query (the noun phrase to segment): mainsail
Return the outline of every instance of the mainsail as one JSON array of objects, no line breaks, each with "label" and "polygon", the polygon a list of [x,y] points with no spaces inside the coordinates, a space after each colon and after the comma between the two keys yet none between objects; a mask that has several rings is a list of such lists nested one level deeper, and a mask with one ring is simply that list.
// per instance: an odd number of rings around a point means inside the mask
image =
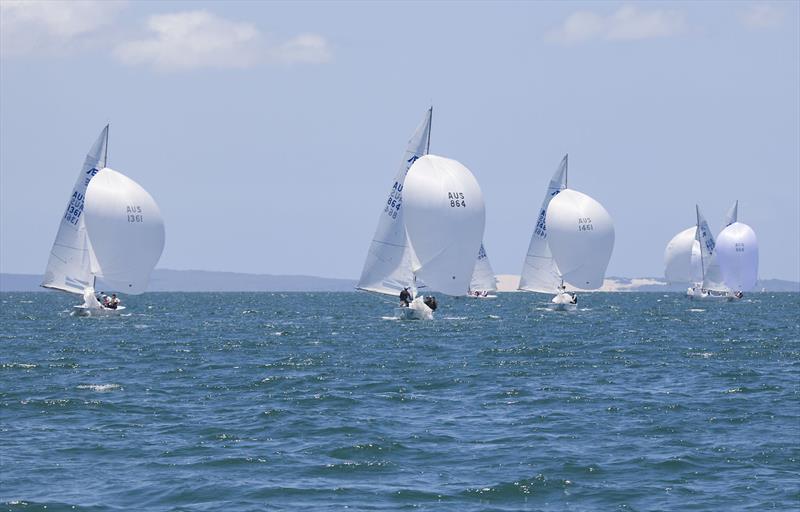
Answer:
[{"label": "mainsail", "polygon": [[69,202],[60,223],[47,265],[42,286],[82,295],[85,289],[93,286],[92,265],[93,257],[86,230],[84,210],[87,187],[99,170],[106,166],[109,125],[106,125],[87,155],[83,166],[71,193]]},{"label": "mainsail", "polygon": [[427,154],[429,149],[432,114],[432,108],[428,108],[424,118],[409,141],[398,171],[380,217],[357,287],[359,289],[392,295],[396,295],[405,287],[414,287],[414,276],[412,271],[413,259],[407,239],[404,219],[403,194],[405,179],[410,167],[419,158]]},{"label": "mainsail", "polygon": [[405,225],[411,247],[417,260],[413,271],[432,289],[449,295],[460,296],[467,292],[475,264],[475,255],[479,252],[485,224],[485,210],[481,190],[475,178],[467,168],[457,161],[433,155],[426,155],[416,160],[409,170],[405,182],[404,191]]},{"label": "mainsail", "polygon": [[596,289],[602,286],[606,269],[613,249],[615,234],[611,217],[601,204],[586,194],[570,189],[565,189],[552,199],[547,209],[548,244],[562,277],[565,282],[582,289]]},{"label": "mainsail", "polygon": [[721,231],[716,242],[716,257],[720,267],[725,285],[728,289],[736,291],[748,291],[756,285],[758,270],[758,246],[755,233],[750,226],[740,222],[734,222]]},{"label": "mainsail", "polygon": [[95,258],[93,271],[111,288],[130,294],[138,294],[145,291],[149,277],[164,248],[165,234],[163,221],[159,208],[149,193],[133,180],[109,167],[99,171],[91,181],[86,191],[85,221]]},{"label": "mainsail", "polygon": [[697,227],[693,226],[682,231],[673,237],[667,245],[664,252],[665,270],[665,277],[669,283],[692,283],[702,280],[700,266],[700,245],[696,237]]},{"label": "mainsail", "polygon": [[568,155],[565,155],[550,182],[539,212],[533,234],[529,246],[521,274],[519,288],[521,290],[548,293],[555,291],[561,280],[559,271],[548,245],[547,209],[551,200],[560,192],[566,188],[568,167]]},{"label": "mainsail", "polygon": [[702,283],[703,288],[712,290],[723,291],[727,290],[724,284],[719,265],[715,256],[716,241],[704,217],[701,213],[698,206],[696,206],[697,222],[697,240],[699,241],[701,252],[701,261]]},{"label": "mainsail", "polygon": [[495,292],[497,289],[495,275],[490,263],[483,244],[481,244],[469,287],[470,291],[482,291]]},{"label": "mainsail", "polygon": [[726,216],[726,219],[724,224],[723,229],[738,221],[737,220],[738,216],[738,199],[732,206],[729,210]]}]

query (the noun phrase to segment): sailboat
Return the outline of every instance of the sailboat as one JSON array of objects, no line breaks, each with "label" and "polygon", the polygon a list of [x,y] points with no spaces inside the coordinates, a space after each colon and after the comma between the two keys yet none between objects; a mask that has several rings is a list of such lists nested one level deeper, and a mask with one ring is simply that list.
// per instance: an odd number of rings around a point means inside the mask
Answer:
[{"label": "sailboat", "polygon": [[751,289],[756,285],[758,261],[758,247],[754,231],[748,225],[738,222],[738,200],[729,211],[723,228],[716,241],[698,205],[696,206],[697,222],[697,237],[701,250],[701,270],[702,280],[687,290],[687,295],[692,299],[714,299],[731,301],[743,298],[743,292]]},{"label": "sailboat", "polygon": [[475,265],[467,296],[473,298],[497,298],[496,292],[497,288],[496,278],[483,245],[481,244]]},{"label": "sailboat", "polygon": [[[411,244],[407,230],[408,216],[406,182],[411,169],[417,162],[429,153],[432,116],[432,108],[429,108],[420,124],[410,139],[382,212],[356,289],[382,294],[396,298],[404,289],[408,290],[412,298],[408,307],[395,308],[395,315],[401,318],[414,319],[431,319],[436,305],[435,301],[418,295],[418,290],[430,284],[421,276],[427,273],[422,268],[421,261]],[[427,162],[417,168],[425,170],[442,158],[432,156]],[[432,178],[445,182],[438,171],[432,171]],[[458,294],[462,295],[467,291],[468,280]],[[470,256],[471,271],[476,261]],[[459,199],[459,208],[463,208],[463,200]],[[470,202],[471,209],[478,206]],[[479,252],[477,246],[471,254]],[[434,283],[436,278],[433,272]],[[480,202],[482,207],[482,196]]]},{"label": "sailboat", "polygon": [[82,316],[102,316],[121,313],[125,306],[110,309],[105,307],[95,297],[95,282],[99,277],[111,289],[128,294],[139,294],[145,290],[149,277],[163,250],[164,244],[164,227],[160,211],[152,197],[136,182],[107,166],[107,155],[109,126],[107,124],[89,152],[70,196],[66,211],[62,217],[46,268],[42,286],[82,296],[85,303],[73,308],[73,313]]},{"label": "sailboat", "polygon": [[585,290],[596,289],[602,286],[605,273],[614,245],[614,229],[611,217],[601,204],[586,194],[568,188],[568,155],[565,155],[550,182],[541,206],[521,274],[519,290],[556,294],[550,301],[555,310],[574,309],[577,303],[577,294],[567,292],[566,284]]}]

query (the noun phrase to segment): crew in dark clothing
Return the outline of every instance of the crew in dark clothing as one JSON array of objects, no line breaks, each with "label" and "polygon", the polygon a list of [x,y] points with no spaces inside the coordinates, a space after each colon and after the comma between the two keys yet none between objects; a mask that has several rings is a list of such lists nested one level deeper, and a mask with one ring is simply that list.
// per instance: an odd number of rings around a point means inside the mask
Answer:
[{"label": "crew in dark clothing", "polygon": [[436,310],[438,306],[436,299],[432,296],[426,296],[423,301],[432,311]]},{"label": "crew in dark clothing", "polygon": [[409,292],[407,287],[401,291],[399,296],[401,303],[401,307],[408,307],[412,299],[410,292]]}]

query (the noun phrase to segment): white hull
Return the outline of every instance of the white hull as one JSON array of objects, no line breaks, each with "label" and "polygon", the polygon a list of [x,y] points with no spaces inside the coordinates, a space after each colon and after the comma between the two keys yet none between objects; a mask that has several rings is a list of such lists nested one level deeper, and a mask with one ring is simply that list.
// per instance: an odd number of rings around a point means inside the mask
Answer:
[{"label": "white hull", "polygon": [[690,300],[704,300],[717,301],[732,302],[741,299],[741,295],[737,297],[733,292],[726,291],[708,290],[693,287],[687,289],[687,295]]},{"label": "white hull", "polygon": [[551,300],[551,304],[550,308],[557,311],[564,311],[575,310],[577,307],[577,302],[575,298],[571,294],[564,292],[560,292],[554,296]]},{"label": "white hull", "polygon": [[433,320],[433,312],[423,301],[422,297],[418,297],[413,300],[409,306],[395,308],[394,313],[395,317],[402,320]]},{"label": "white hull", "polygon": [[479,295],[477,296],[473,294],[470,294],[466,295],[468,298],[479,299],[495,299],[499,296],[495,295],[485,295],[487,296]]},{"label": "white hull", "polygon": [[80,305],[76,306],[73,306],[72,314],[76,316],[93,317],[102,317],[119,315],[121,313],[126,309],[125,306],[120,306],[116,309],[88,307],[84,305]]}]

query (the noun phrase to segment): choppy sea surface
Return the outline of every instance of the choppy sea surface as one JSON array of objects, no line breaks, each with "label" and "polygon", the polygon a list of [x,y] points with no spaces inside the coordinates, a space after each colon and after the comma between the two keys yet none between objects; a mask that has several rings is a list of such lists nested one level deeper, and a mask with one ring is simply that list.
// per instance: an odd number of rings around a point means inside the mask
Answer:
[{"label": "choppy sea surface", "polygon": [[504,294],[493,300],[443,298],[434,322],[392,320],[393,301],[361,293],[153,293],[127,299],[125,316],[84,319],[68,315],[75,299],[58,293],[5,293],[0,295],[0,501],[9,510],[407,510],[586,510],[800,510],[800,294],[750,294],[739,303],[691,302],[679,294],[641,293],[583,294],[576,312],[554,312],[545,308],[549,297],[536,294]]}]

